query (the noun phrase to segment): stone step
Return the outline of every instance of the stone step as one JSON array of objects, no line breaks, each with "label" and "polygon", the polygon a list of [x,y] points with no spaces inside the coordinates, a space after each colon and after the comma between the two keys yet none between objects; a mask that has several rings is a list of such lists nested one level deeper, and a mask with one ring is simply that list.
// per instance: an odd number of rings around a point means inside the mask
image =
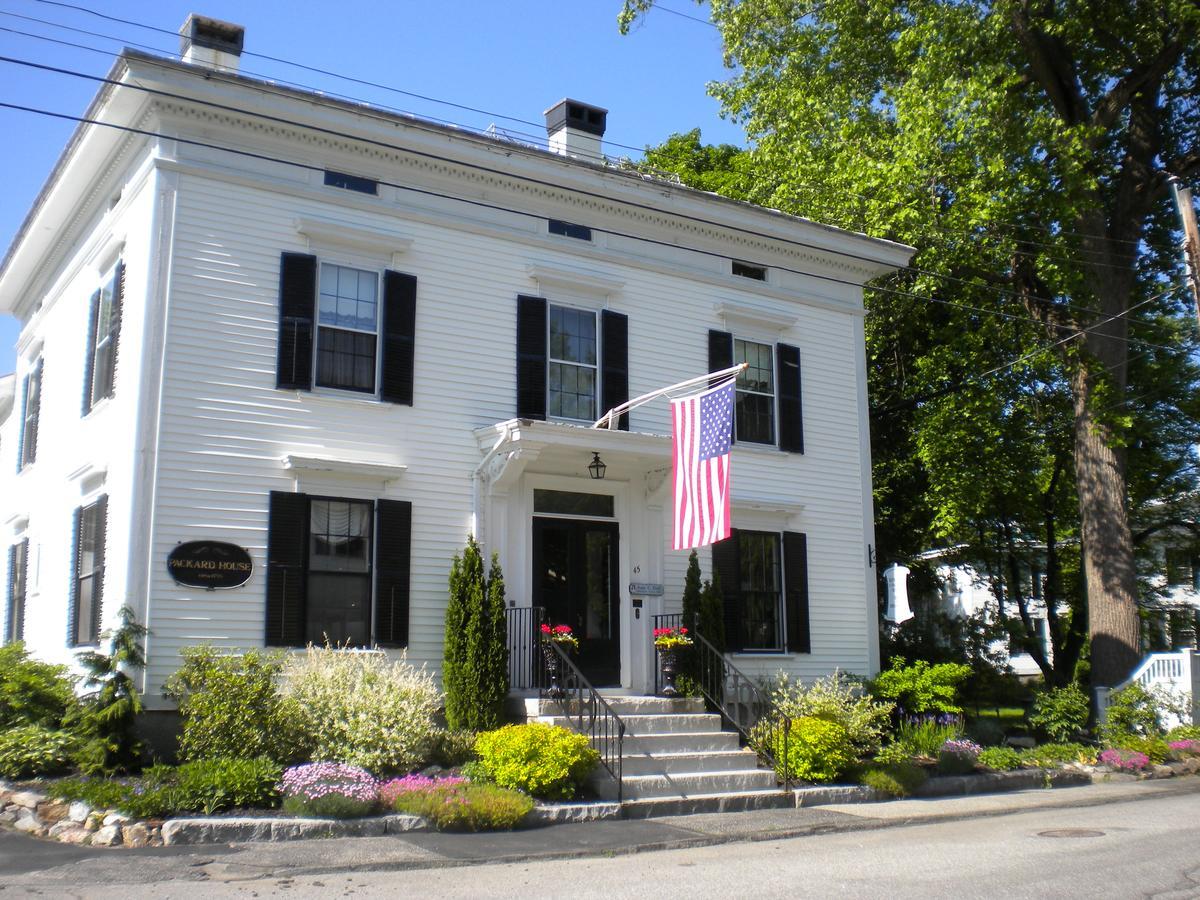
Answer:
[{"label": "stone step", "polygon": [[623,755],[682,753],[697,753],[731,751],[739,749],[739,735],[735,732],[713,730],[681,733],[626,735],[622,745]]},{"label": "stone step", "polygon": [[704,795],[647,798],[626,800],[621,805],[622,817],[630,819],[723,812],[736,812],[762,809],[791,808],[795,806],[795,796],[790,792],[777,789],[770,790]]},{"label": "stone step", "polygon": [[622,769],[625,776],[641,775],[710,772],[754,769],[757,764],[757,755],[751,750],[724,750],[726,751],[649,753],[625,753],[622,762]]},{"label": "stone step", "polygon": [[[621,715],[621,719],[626,725],[626,736],[637,736],[651,734],[681,734],[718,731],[722,728],[720,715],[687,713],[663,715],[645,714]],[[574,730],[578,720],[568,716],[540,716],[537,721]]]},{"label": "stone step", "polygon": [[[759,769],[710,772],[684,772],[672,774],[624,775],[623,780],[623,799],[631,800],[670,797],[686,799],[693,796],[741,793],[776,790],[777,782],[773,771]],[[616,782],[609,777],[595,786],[606,799],[615,799]]]},{"label": "stone step", "polygon": [[[629,695],[602,695],[603,698],[614,712],[620,716],[639,714],[649,714],[670,715],[706,713],[706,707],[702,698],[670,698]],[[527,698],[523,701],[527,718],[556,717],[577,712],[579,705],[574,699],[560,701],[532,698]]]}]

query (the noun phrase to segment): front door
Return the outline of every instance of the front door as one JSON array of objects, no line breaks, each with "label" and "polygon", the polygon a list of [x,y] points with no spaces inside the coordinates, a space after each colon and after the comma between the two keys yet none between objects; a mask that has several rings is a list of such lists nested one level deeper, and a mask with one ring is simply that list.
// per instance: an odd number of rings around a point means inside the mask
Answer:
[{"label": "front door", "polygon": [[596,687],[620,685],[619,602],[618,577],[618,523],[533,517],[533,604],[544,608],[547,622],[553,625],[568,624],[581,643],[576,661],[586,678]]}]

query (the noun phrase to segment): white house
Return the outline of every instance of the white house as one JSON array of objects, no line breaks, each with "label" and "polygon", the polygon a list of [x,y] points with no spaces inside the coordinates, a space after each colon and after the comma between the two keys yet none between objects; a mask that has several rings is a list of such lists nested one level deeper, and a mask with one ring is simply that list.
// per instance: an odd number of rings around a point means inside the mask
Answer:
[{"label": "white house", "polygon": [[[732,509],[735,537],[699,554],[706,577],[715,559],[724,576],[730,644],[743,671],[814,677],[838,668],[868,675],[879,668],[862,284],[906,264],[910,249],[625,171],[597,156],[607,111],[567,99],[549,109],[547,151],[240,76],[241,28],[193,16],[186,25],[184,63],[126,50],[89,108],[0,266],[0,308],[22,322],[11,404],[0,388],[0,540],[7,548],[5,632],[45,659],[67,663],[129,604],[150,631],[143,689],[152,708],[183,647],[205,642],[228,648],[304,645],[308,640],[379,646],[436,667],[440,663],[448,565],[473,530],[502,564],[512,605],[545,607],[549,620],[572,624],[585,642],[581,661],[594,683],[645,691],[652,683],[651,615],[679,610],[687,553],[670,551],[669,413],[665,401],[635,409],[616,431],[588,426],[628,397],[745,360],[751,366],[738,385]],[[607,469],[599,480],[587,470],[597,454]]]}]

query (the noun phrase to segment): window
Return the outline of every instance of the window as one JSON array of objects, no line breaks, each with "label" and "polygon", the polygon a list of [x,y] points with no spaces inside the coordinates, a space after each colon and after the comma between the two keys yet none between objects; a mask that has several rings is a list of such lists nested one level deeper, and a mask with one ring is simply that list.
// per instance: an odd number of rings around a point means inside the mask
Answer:
[{"label": "window", "polygon": [[34,462],[36,458],[42,388],[43,362],[40,358],[29,373],[25,376],[23,390],[24,402],[18,456],[18,470]]},{"label": "window", "polygon": [[88,341],[88,354],[85,364],[85,378],[83,412],[87,413],[102,399],[113,396],[115,381],[115,370],[121,318],[124,266],[119,262],[107,282],[91,296]]},{"label": "window", "polygon": [[748,278],[753,280],[766,281],[766,268],[764,267],[736,260],[732,260],[732,274],[736,276]]},{"label": "window", "polygon": [[612,495],[602,494],[595,494],[543,489],[534,489],[534,512],[539,513],[587,516],[614,518],[614,499]]},{"label": "window", "polygon": [[26,539],[9,547],[9,568],[7,608],[4,639],[4,643],[12,643],[23,640],[25,607],[27,590],[27,580],[29,543]]},{"label": "window", "polygon": [[318,304],[317,385],[370,393],[375,392],[378,307],[378,273],[325,263],[320,265],[320,283]]},{"label": "window", "polygon": [[743,608],[741,647],[750,650],[782,650],[784,646],[784,627],[782,597],[780,540],[778,533],[745,531],[737,533],[740,574],[740,590]]},{"label": "window", "polygon": [[773,350],[772,345],[734,339],[734,364],[745,362],[749,364],[747,369],[738,376],[736,387],[736,437],[738,441],[765,444],[775,444],[775,396]]},{"label": "window", "polygon": [[325,643],[361,646],[370,643],[369,619],[372,549],[371,521],[373,504],[366,502],[312,498],[310,508],[308,578],[307,592],[306,641],[319,645]]},{"label": "window", "polygon": [[548,226],[550,234],[563,236],[586,241],[592,241],[592,230],[588,227],[550,218]]},{"label": "window", "polygon": [[324,185],[330,186],[376,196],[378,192],[378,183],[372,179],[326,170],[324,174]]},{"label": "window", "polygon": [[587,421],[596,420],[597,344],[596,314],[591,311],[578,310],[551,304],[549,310],[548,416]]},{"label": "window", "polygon": [[1196,565],[1197,561],[1191,548],[1185,547],[1168,547],[1165,551],[1165,560],[1167,583],[1169,587],[1184,587],[1200,591],[1200,566]]},{"label": "window", "polygon": [[102,497],[92,504],[77,510],[74,576],[71,607],[69,617],[69,636],[72,646],[94,644],[99,641],[105,559],[106,515],[106,498]]}]

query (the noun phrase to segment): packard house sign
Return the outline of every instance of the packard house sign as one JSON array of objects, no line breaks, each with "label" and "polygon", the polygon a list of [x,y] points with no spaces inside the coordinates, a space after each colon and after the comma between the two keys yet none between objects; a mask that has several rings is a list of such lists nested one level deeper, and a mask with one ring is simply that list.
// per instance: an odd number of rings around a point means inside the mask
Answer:
[{"label": "packard house sign", "polygon": [[170,575],[179,584],[207,589],[234,588],[245,584],[251,576],[253,569],[251,557],[245,549],[230,543],[215,541],[192,541],[178,544],[168,556],[167,564]]}]

